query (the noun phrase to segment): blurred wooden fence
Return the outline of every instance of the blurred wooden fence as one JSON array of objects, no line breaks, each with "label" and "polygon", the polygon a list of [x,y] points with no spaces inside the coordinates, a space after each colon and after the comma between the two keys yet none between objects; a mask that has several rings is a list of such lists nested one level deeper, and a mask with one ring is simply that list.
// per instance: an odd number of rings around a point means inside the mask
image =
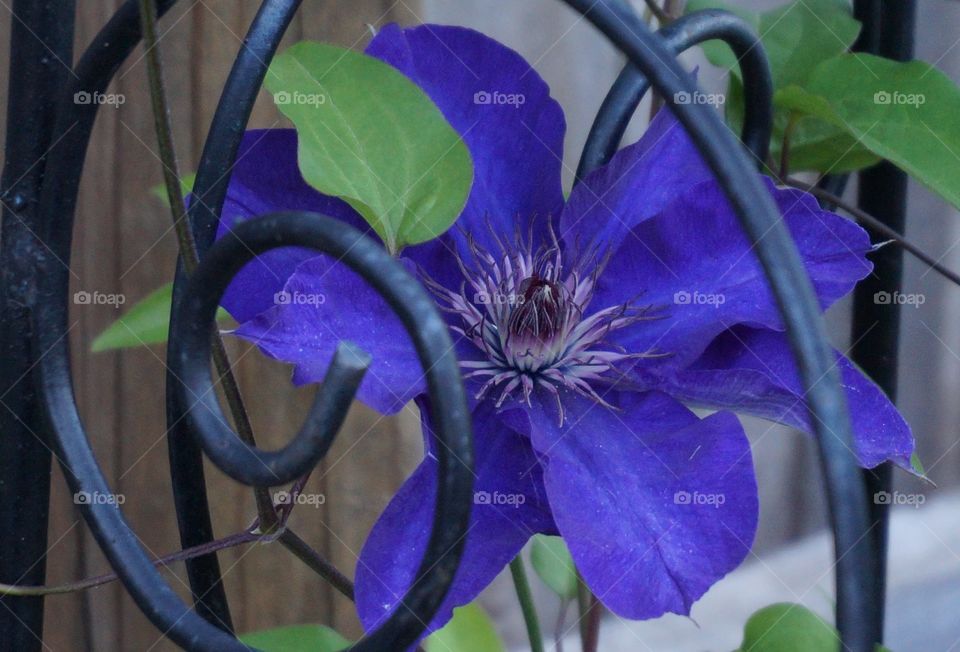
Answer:
[{"label": "blurred wooden fence", "polygon": [[[176,247],[168,212],[147,190],[162,181],[141,49],[137,49],[122,68],[109,92],[124,94],[123,106],[101,108],[88,155],[76,223],[71,293],[80,290],[124,294],[128,306],[172,278]],[[178,540],[169,479],[164,414],[164,347],[156,346],[117,353],[89,353],[90,341],[120,314],[112,306],[72,306],[73,371],[80,410],[102,467],[115,492],[125,495],[124,513],[147,551],[158,556],[177,550]],[[293,516],[292,527],[352,577],[357,553],[374,519],[421,453],[414,414],[387,419],[356,405],[331,452],[311,481],[308,491],[324,493],[327,502],[319,507],[301,506]],[[161,43],[181,170],[195,170],[209,123],[231,64],[260,2],[252,0],[183,0],[161,21]],[[238,632],[296,622],[325,622],[353,636],[360,634],[352,606],[279,545],[262,545],[221,552],[221,562]],[[47,599],[44,638],[46,649],[58,652],[175,649],[148,622],[117,582],[91,591]],[[313,391],[292,389],[288,369],[244,347],[233,345],[233,359],[242,358],[236,369],[261,443],[278,448],[296,431]],[[286,45],[307,37],[362,49],[371,34],[368,25],[415,22],[416,1],[358,0],[349,3],[305,1],[289,31]],[[56,468],[52,501],[48,559],[48,582],[58,583],[109,571],[109,567],[86,528]],[[208,476],[216,535],[228,535],[248,526],[255,514],[250,492],[209,465]],[[120,4],[117,0],[84,0],[77,4],[77,55]],[[5,107],[11,4],[0,1],[0,106]],[[249,124],[263,128],[282,124],[265,92]],[[174,589],[188,598],[182,563],[166,575]]]}]

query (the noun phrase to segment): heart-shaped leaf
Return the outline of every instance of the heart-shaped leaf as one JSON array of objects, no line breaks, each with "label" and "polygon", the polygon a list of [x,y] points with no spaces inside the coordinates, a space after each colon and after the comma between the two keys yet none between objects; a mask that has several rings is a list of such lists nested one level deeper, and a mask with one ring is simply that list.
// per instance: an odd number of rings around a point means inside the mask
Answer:
[{"label": "heart-shaped leaf", "polygon": [[405,246],[436,238],[453,224],[466,202],[473,179],[473,167],[466,145],[426,94],[399,71],[376,59],[350,50],[314,42],[299,42],[274,59],[265,82],[280,110],[294,123],[298,136],[298,161],[303,178],[318,191],[343,198],[370,223],[392,253]]},{"label": "heart-shaped leaf", "polygon": [[[767,53],[775,89],[805,84],[819,64],[845,52],[857,37],[861,25],[852,17],[849,2],[842,0],[807,0],[792,2],[762,13],[753,12],[712,0],[690,0],[687,5],[687,12],[711,7],[724,9],[738,14],[754,27]],[[790,144],[789,161],[791,169],[839,173],[862,168],[877,162],[879,158],[841,128],[816,116],[796,115],[785,107],[775,106],[773,130],[771,141],[771,159],[780,161],[784,138],[788,131]],[[720,41],[711,41],[702,46],[710,62],[732,72],[725,109],[732,130],[740,134],[743,111],[742,85],[738,63],[730,48]]]},{"label": "heart-shaped leaf", "polygon": [[839,645],[839,637],[834,627],[802,605],[789,603],[778,603],[760,609],[749,618],[744,629],[744,638],[739,652],[837,652]]},{"label": "heart-shaped leaf", "polygon": [[776,103],[802,115],[812,115],[841,128],[877,156],[889,160],[942,196],[955,206],[960,206],[960,88],[942,73],[925,62],[915,61],[903,63],[865,54],[850,54],[833,58],[819,65],[805,87],[791,86],[777,92]]},{"label": "heart-shaped leaf", "polygon": [[455,609],[451,620],[441,629],[435,632],[425,640],[424,647],[427,652],[504,652],[506,648],[496,632],[492,622],[484,610],[475,602]]},{"label": "heart-shaped leaf", "polygon": [[[760,38],[768,58],[775,87],[780,88],[795,83],[802,83],[821,62],[847,51],[859,33],[860,25],[852,16],[849,3],[842,0],[798,0],[762,13],[757,13],[714,0],[689,0],[686,8],[687,12],[708,8],[720,8],[737,14],[753,26]],[[724,44],[715,41],[704,45],[704,50],[712,64],[729,70],[739,77],[739,66],[731,50]]]},{"label": "heart-shaped leaf", "polygon": [[[91,346],[92,352],[98,352],[116,349],[131,348],[160,343],[167,341],[172,297],[172,283],[167,283],[151,293],[135,304],[123,315],[95,338]],[[225,321],[231,318],[222,308],[217,311],[217,321]]]},{"label": "heart-shaped leaf", "polygon": [[[840,638],[834,627],[802,605],[791,603],[778,603],[761,608],[749,618],[745,626],[743,642],[737,652],[837,652],[840,647]],[[878,644],[875,648],[875,652],[891,652],[888,648]]]},{"label": "heart-shaped leaf", "polygon": [[531,563],[538,576],[545,583],[561,598],[570,599],[576,597],[578,588],[577,573],[571,554],[562,538],[556,536],[536,535],[533,540],[531,551]]}]

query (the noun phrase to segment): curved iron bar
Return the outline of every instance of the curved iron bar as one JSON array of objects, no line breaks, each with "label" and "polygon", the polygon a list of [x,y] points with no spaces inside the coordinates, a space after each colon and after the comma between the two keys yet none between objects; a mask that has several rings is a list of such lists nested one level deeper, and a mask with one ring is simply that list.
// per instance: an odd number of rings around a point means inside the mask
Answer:
[{"label": "curved iron bar", "polygon": [[[184,342],[179,359],[171,361],[183,382],[179,389],[182,401],[195,401],[187,415],[207,454],[225,471],[244,483],[266,480],[265,467],[293,479],[316,461],[307,447],[294,450],[304,432],[279,454],[250,449],[224,424],[222,412],[214,394],[209,364],[210,347],[209,330],[222,294],[236,273],[256,256],[281,246],[309,247],[332,256],[366,279],[384,298],[410,334],[426,374],[437,444],[439,470],[433,527],[416,579],[398,607],[385,623],[351,649],[361,651],[404,649],[415,641],[442,602],[452,582],[465,543],[472,495],[472,441],[470,416],[450,333],[435,303],[421,285],[378,244],[342,222],[319,214],[299,211],[274,213],[241,223],[214,244],[189,280],[182,308],[184,315],[172,337]],[[365,363],[349,345],[339,350],[327,374],[338,374],[341,364],[346,377],[359,383],[358,366]],[[316,406],[323,406],[329,378],[324,381]],[[318,407],[311,411],[309,422],[324,408]]]},{"label": "curved iron bar", "polygon": [[[233,163],[268,65],[302,0],[266,0],[261,5],[246,35],[223,89],[206,138],[193,189],[193,200],[188,209],[188,220],[192,228],[197,252],[200,258],[213,242]],[[180,403],[174,390],[179,381],[168,369],[166,376],[166,414],[168,430],[167,439],[175,508],[182,547],[186,548],[209,542],[214,538],[206,489],[201,447],[187,427],[184,418],[187,407]],[[226,594],[222,584],[217,554],[209,554],[186,562],[188,578],[196,609],[210,622],[230,626],[231,618]],[[169,331],[173,332],[181,315],[180,309],[186,281],[182,260],[178,258],[173,286]],[[176,339],[168,338],[166,359],[171,360],[179,356],[180,344]]]},{"label": "curved iron bar", "polygon": [[[218,468],[235,480],[249,486],[269,487],[292,482],[310,471],[327,452],[342,424],[370,362],[369,356],[349,344],[341,343],[332,361],[304,423],[292,441],[279,451],[266,451],[243,442],[228,425],[219,403],[207,363],[210,356],[210,322],[196,321],[203,314],[195,304],[187,301],[186,293],[180,307],[182,314],[170,336],[186,333],[190,335],[177,348],[177,358],[167,361],[172,374],[179,378],[174,389],[178,402],[186,407],[187,430],[200,440],[203,449]],[[197,380],[197,369],[207,372],[207,376]],[[198,283],[188,282],[188,286],[197,294]],[[225,284],[212,300],[218,301],[225,288]],[[195,340],[197,332],[201,341],[199,346]],[[212,273],[208,271],[205,278],[209,281]]]},{"label": "curved iron bar", "polygon": [[188,209],[198,251],[201,258],[214,241],[233,166],[255,101],[275,52],[302,0],[265,0],[250,27],[223,89],[206,138],[192,193],[194,199]]},{"label": "curved iron bar", "polygon": [[[59,229],[44,234],[52,256],[41,257],[32,317],[39,349],[47,352],[35,371],[48,427],[62,459],[68,481],[74,490],[107,495],[110,491],[87,440],[74,400],[66,336],[68,280],[65,265],[69,255],[76,196],[82,165],[96,113],[96,104],[76,105],[70,102],[75,91],[102,92],[140,38],[137,1],[128,0],[98,35],[77,67],[77,80],[67,89],[58,114],[58,123],[75,122],[72,134],[51,154],[51,176],[40,202],[40,212],[50,226],[60,217]],[[380,250],[357,264],[377,262],[375,285],[384,292],[392,292],[407,327],[417,334],[437,412],[438,436],[451,449],[442,449],[441,462],[445,472],[440,477],[434,527],[418,582],[389,621],[356,647],[361,651],[407,645],[415,640],[442,600],[458,565],[469,513],[471,487],[472,443],[466,400],[444,323],[426,293],[402,271],[400,276],[383,271],[383,265],[396,265]],[[159,576],[117,508],[95,501],[80,508],[95,537],[142,611],[173,641],[190,649],[219,650],[248,648],[189,609]],[[161,15],[174,3],[168,0],[157,6]],[[305,470],[292,464],[291,479]],[[288,452],[302,453],[297,439]],[[391,287],[390,282],[401,282],[402,288]],[[315,455],[302,455],[308,463]],[[445,344],[438,353],[437,343]]]},{"label": "curved iron bar", "polygon": [[[35,369],[35,378],[42,397],[47,427],[54,436],[54,443],[71,491],[104,496],[112,493],[90,447],[76,407],[68,362],[66,285],[56,282],[58,262],[51,258],[42,261],[37,291],[38,304],[33,313],[34,327],[38,329],[38,341],[47,352]],[[83,516],[108,560],[139,607],[164,635],[186,649],[217,650],[250,650],[224,630],[209,623],[194,611],[167,585],[142,549],[139,541],[116,506],[105,502],[92,501],[80,506]]]},{"label": "curved iron bar", "polygon": [[[656,33],[675,56],[698,44],[715,39],[722,40],[731,47],[741,68],[744,84],[745,112],[741,140],[762,167],[768,156],[773,119],[773,83],[765,52],[749,24],[737,15],[727,11],[710,9],[688,14],[671,23]],[[618,149],[628,125],[650,84],[645,75],[631,63],[627,63],[606,95],[590,129],[578,166],[576,176],[578,180],[609,161]]]},{"label": "curved iron bar", "polygon": [[878,550],[869,532],[866,493],[851,447],[850,422],[834,359],[813,289],[795,246],[773,202],[744,151],[713,109],[701,104],[677,104],[673,101],[675,93],[694,93],[696,86],[663,42],[623,4],[615,0],[563,0],[589,20],[644,73],[667,101],[716,175],[748,235],[756,244],[756,251],[775,294],[799,366],[807,400],[817,425],[816,432],[825,479],[835,544],[837,597],[836,620],[844,648],[859,652],[871,652],[876,641],[877,615],[872,608],[870,575]]}]

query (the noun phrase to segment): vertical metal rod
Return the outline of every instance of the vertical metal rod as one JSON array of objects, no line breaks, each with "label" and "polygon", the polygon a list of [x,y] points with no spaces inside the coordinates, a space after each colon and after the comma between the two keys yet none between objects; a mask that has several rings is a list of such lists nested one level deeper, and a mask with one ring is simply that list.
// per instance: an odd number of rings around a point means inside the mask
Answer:
[{"label": "vertical metal rod", "polygon": [[[41,233],[52,225],[39,224],[36,207],[45,168],[45,155],[56,139],[54,132],[54,108],[72,64],[74,2],[18,0],[12,5],[5,156],[0,192],[3,210],[0,243],[0,428],[0,582],[39,585],[45,582],[51,455],[41,421],[35,390],[29,372],[40,353],[29,345],[29,313],[27,305],[39,250],[34,241],[34,233]],[[4,648],[25,651],[39,650],[42,644],[43,597],[0,597],[0,641]]]},{"label": "vertical metal rod", "polygon": [[[896,397],[901,307],[893,302],[880,306],[875,300],[876,293],[901,291],[903,268],[903,250],[898,247],[886,247],[873,255],[874,273],[858,285],[854,295],[854,313],[852,331],[852,358],[887,394],[893,401]],[[913,58],[915,18],[915,0],[899,0],[895,2],[862,1],[855,2],[855,14],[863,23],[863,29],[857,43],[863,50],[888,58],[903,61]],[[905,232],[908,177],[905,173],[890,163],[885,161],[859,173],[858,205],[898,232]],[[874,599],[878,616],[875,641],[882,641],[885,603],[889,506],[874,499],[877,492],[890,492],[892,481],[890,464],[885,464],[864,472],[868,493],[871,522],[876,524],[870,533],[880,553],[876,558],[872,575]]]}]

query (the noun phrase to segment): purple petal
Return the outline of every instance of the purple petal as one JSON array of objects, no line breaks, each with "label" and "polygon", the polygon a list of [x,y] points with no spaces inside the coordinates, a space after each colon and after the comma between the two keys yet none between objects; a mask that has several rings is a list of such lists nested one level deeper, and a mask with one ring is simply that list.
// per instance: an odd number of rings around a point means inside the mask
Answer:
[{"label": "purple petal", "polygon": [[271,298],[271,307],[242,325],[233,333],[255,343],[269,356],[296,366],[292,382],[298,385],[322,381],[339,341],[346,340],[355,343],[372,356],[372,363],[358,391],[358,399],[381,413],[393,414],[425,389],[424,374],[412,342],[396,315],[377,292],[345,265],[326,256],[314,256],[301,263],[287,281],[281,293]]},{"label": "purple petal", "polygon": [[380,31],[367,48],[367,53],[392,65],[409,77],[431,98],[467,145],[474,163],[474,183],[465,208],[456,226],[441,240],[413,250],[466,244],[460,228],[470,233],[483,246],[489,249],[496,246],[488,226],[510,239],[518,228],[525,234],[533,216],[558,215],[562,207],[561,166],[565,125],[562,109],[550,96],[547,84],[518,53],[476,31],[460,27],[425,25],[405,29],[390,24]]},{"label": "purple petal", "polygon": [[[433,631],[448,621],[454,608],[472,601],[519,552],[532,534],[556,532],[547,504],[542,482],[542,471],[526,437],[504,426],[488,405],[482,405],[473,415],[476,456],[475,496],[465,551],[453,585],[428,630]],[[425,459],[392,500],[374,527],[362,550],[356,571],[356,601],[359,617],[367,631],[372,630],[390,614],[413,580],[422,558],[432,523],[435,497],[437,464],[432,454]],[[424,431],[429,431],[424,418]]]},{"label": "purple petal", "polygon": [[[217,234],[219,240],[235,223],[267,213],[282,210],[303,210],[316,212],[340,219],[367,233],[372,232],[359,215],[343,201],[317,192],[302,179],[297,163],[297,137],[293,129],[249,130],[244,134],[230,181]],[[272,307],[274,294],[279,292],[299,264],[318,253],[305,249],[289,247],[273,250],[252,260],[233,280],[225,293],[222,304],[239,322],[243,322]]]},{"label": "purple petal", "polygon": [[[641,361],[638,369],[649,371],[682,368],[697,358],[716,335],[739,322],[783,330],[780,314],[757,256],[718,184],[711,180],[688,189],[659,214],[636,225],[614,253],[599,280],[591,308],[600,309],[633,300],[652,309],[657,318],[614,333],[614,341],[633,352],[656,351],[669,356]],[[857,224],[819,208],[812,196],[790,189],[778,189],[769,180],[765,180],[796,243],[823,310],[850,291],[873,267],[865,257],[871,247],[867,234]]]},{"label": "purple petal", "polygon": [[558,427],[555,406],[545,402],[531,419],[533,447],[544,457],[544,480],[555,520],[584,579],[603,603],[618,615],[633,619],[655,618],[665,613],[689,614],[691,604],[747,556],[756,530],[758,510],[757,491],[749,445],[738,419],[730,413],[717,413],[702,420],[664,393],[622,394],[616,412],[581,397],[568,394],[562,397],[567,419],[563,427]]},{"label": "purple petal", "polygon": [[[664,390],[683,400],[700,405],[752,414],[792,426],[813,434],[813,425],[801,388],[800,378],[786,335],[768,330],[738,327],[719,336],[696,363],[663,386]],[[837,362],[852,419],[855,453],[862,466],[870,468],[890,459],[909,471],[914,442],[909,426],[885,394],[848,359],[837,352]]]},{"label": "purple petal", "polygon": [[608,248],[615,248],[637,224],[659,213],[678,196],[700,182],[711,179],[712,175],[684,129],[669,110],[660,110],[639,141],[618,151],[608,164],[587,175],[572,191],[567,205],[562,214],[560,232],[568,245],[586,245],[597,242]]}]

